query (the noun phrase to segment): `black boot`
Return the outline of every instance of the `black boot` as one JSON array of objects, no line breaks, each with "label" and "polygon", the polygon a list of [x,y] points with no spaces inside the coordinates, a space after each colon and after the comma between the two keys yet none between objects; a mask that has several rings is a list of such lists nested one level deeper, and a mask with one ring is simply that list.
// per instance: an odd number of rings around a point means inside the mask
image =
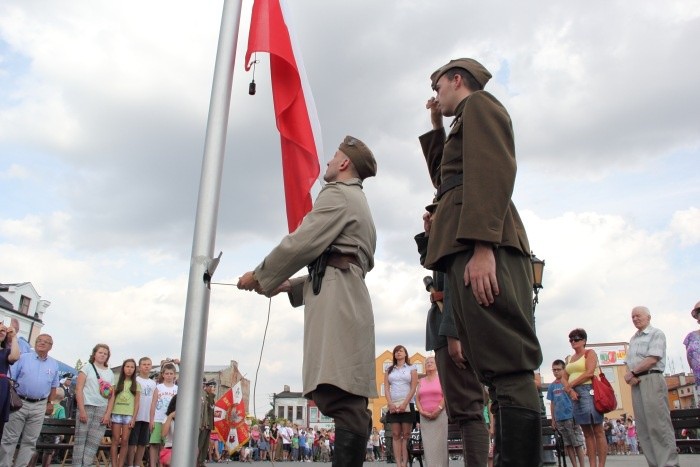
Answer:
[{"label": "black boot", "polygon": [[496,428],[496,443],[494,457],[494,467],[538,467],[542,465],[542,450],[541,417],[539,412],[519,407],[505,407],[501,406],[495,415],[497,419]]},{"label": "black boot", "polygon": [[486,466],[488,462],[489,436],[485,423],[481,420],[474,420],[465,422],[460,424],[460,428],[462,436],[463,448],[463,457],[465,465],[471,467],[473,466],[478,467]]},{"label": "black boot", "polygon": [[344,429],[336,428],[335,433],[334,451],[332,467],[362,467],[364,462],[366,451],[368,436],[362,436]]}]

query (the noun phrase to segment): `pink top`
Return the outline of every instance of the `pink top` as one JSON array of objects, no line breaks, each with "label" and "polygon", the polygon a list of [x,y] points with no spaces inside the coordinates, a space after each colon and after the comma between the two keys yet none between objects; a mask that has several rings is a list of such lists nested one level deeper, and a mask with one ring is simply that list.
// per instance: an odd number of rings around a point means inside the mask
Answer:
[{"label": "pink top", "polygon": [[443,397],[443,394],[439,379],[437,376],[431,382],[426,378],[421,379],[417,392],[422,409],[427,412],[432,412],[436,410]]}]

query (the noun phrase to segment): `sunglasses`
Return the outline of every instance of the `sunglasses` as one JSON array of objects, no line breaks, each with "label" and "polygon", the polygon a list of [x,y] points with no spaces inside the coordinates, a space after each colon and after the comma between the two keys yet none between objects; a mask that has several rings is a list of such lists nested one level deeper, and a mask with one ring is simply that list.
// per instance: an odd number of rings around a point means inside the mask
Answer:
[{"label": "sunglasses", "polygon": [[573,338],[569,338],[569,342],[577,342],[582,341],[585,339],[582,337],[571,337]]}]

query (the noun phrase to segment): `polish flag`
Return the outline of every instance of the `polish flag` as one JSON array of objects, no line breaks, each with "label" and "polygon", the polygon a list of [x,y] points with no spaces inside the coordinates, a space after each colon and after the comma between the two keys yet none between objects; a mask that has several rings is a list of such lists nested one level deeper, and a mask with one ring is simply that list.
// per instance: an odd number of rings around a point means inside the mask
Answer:
[{"label": "polish flag", "polygon": [[277,127],[280,133],[284,184],[289,232],[293,232],[299,225],[304,217],[311,209],[312,205],[310,190],[320,174],[319,156],[322,152],[320,125],[299,49],[295,41],[289,21],[290,16],[284,0],[255,0],[253,6],[247,53],[245,59],[247,71],[251,66],[250,58],[253,52],[268,52],[270,56],[271,79],[274,105]]}]

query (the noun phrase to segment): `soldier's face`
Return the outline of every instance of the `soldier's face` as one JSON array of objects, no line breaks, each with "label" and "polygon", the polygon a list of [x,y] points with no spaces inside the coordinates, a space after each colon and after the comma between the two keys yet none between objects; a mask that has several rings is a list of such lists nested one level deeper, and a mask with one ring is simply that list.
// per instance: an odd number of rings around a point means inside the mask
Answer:
[{"label": "soldier's face", "polygon": [[329,161],[327,165],[327,169],[324,175],[324,181],[329,182],[337,181],[336,180],[340,172],[340,169],[343,162],[347,157],[339,150],[337,150],[333,158]]},{"label": "soldier's face", "polygon": [[454,116],[456,107],[458,103],[456,93],[454,87],[454,83],[448,79],[447,75],[442,75],[435,85],[436,98],[438,105],[438,107],[443,116],[450,117]]}]

